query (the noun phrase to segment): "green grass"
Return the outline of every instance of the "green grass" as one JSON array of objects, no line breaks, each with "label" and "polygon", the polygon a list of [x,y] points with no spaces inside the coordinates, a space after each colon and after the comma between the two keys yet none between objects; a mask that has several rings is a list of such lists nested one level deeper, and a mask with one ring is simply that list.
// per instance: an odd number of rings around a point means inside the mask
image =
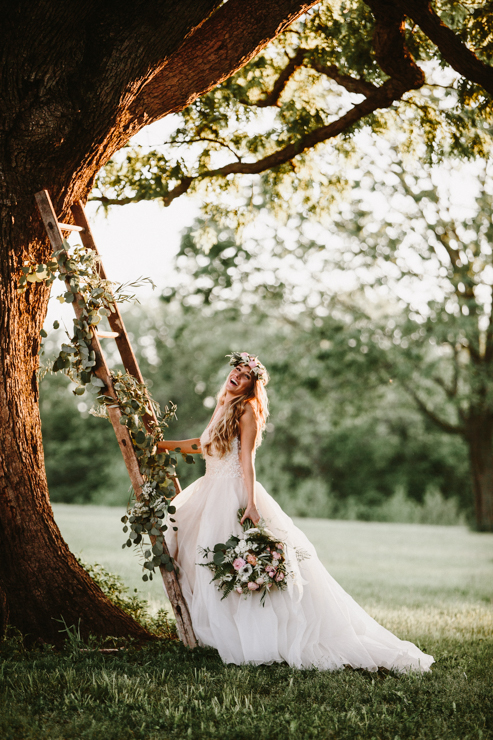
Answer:
[{"label": "green grass", "polygon": [[[293,670],[286,666],[239,667],[223,665],[213,649],[190,651],[171,641],[106,656],[96,651],[82,652],[74,638],[61,654],[50,651],[25,652],[13,642],[4,645],[0,677],[0,738],[122,740],[131,739],[217,738],[221,740],[275,740],[287,738],[405,740],[465,740],[493,738],[493,536],[468,532],[465,528],[314,520],[297,520],[318,549],[321,558],[341,584],[383,624],[433,654],[437,661],[431,674],[402,676],[346,670],[335,673]],[[140,581],[139,567],[128,550],[121,550],[119,511],[97,507],[56,506],[55,516],[70,546],[87,561],[96,561],[119,573],[131,588],[138,588],[156,608],[164,603],[159,582],[149,589]]]}]

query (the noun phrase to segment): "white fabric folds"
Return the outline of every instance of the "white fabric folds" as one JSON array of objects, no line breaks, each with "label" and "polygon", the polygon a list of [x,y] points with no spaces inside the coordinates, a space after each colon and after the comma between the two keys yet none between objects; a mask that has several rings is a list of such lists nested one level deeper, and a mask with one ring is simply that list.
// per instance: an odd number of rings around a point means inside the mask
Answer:
[{"label": "white fabric folds", "polygon": [[[210,570],[197,564],[204,561],[199,551],[200,547],[212,547],[228,538],[231,533],[240,534],[242,530],[237,520],[237,510],[247,505],[247,495],[241,471],[237,439],[230,453],[222,458],[206,456],[206,474],[174,498],[178,531],[165,533],[171,554],[178,562],[180,583],[189,608],[195,633],[200,644],[216,648],[225,663],[242,664],[267,664],[286,661],[292,667],[337,670],[346,665],[375,671],[380,667],[402,672],[412,671],[427,672],[434,660],[410,642],[401,640],[379,624],[362,609],[329,574],[318,558],[312,544],[260,484],[256,484],[257,508],[275,537],[287,543],[291,569],[296,574],[285,591],[274,590],[266,595],[265,606],[260,606],[260,597],[254,594],[246,598],[233,592],[221,602],[221,594],[212,583]],[[296,557],[297,548],[309,556],[298,564]],[[201,437],[202,449],[208,433],[207,429]]]}]

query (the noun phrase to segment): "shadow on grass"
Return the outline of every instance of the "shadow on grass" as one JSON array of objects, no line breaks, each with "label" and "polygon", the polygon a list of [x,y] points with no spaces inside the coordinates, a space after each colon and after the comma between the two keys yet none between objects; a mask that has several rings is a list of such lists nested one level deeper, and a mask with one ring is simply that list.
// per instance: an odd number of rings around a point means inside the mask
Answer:
[{"label": "shadow on grass", "polygon": [[493,639],[431,639],[427,636],[422,643],[438,660],[431,673],[398,675],[387,671],[375,673],[349,669],[333,672],[293,669],[283,664],[259,667],[224,665],[214,649],[199,648],[191,651],[175,640],[164,639],[140,648],[130,646],[115,653],[101,653],[97,643],[84,650],[78,642],[69,639],[60,653],[47,646],[25,651],[21,641],[12,637],[1,644],[0,697],[0,737],[6,739],[67,740],[83,738],[110,740],[192,738],[217,738],[221,740],[278,740],[282,738],[331,738],[342,740],[359,738],[400,739],[484,739],[493,737]]}]

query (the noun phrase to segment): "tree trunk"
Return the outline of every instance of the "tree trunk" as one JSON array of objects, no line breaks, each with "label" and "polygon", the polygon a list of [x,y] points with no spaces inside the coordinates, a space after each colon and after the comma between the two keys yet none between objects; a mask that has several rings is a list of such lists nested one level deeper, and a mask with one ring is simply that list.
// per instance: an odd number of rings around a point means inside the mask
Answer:
[{"label": "tree trunk", "polygon": [[[94,0],[42,0],[36,3],[14,0],[2,7],[2,76],[0,80],[0,359],[0,592],[7,598],[1,613],[8,614],[11,623],[29,636],[58,644],[64,624],[80,626],[80,633],[148,638],[148,633],[108,601],[70,553],[54,521],[47,490],[38,404],[37,370],[41,328],[47,311],[48,289],[42,284],[32,284],[22,296],[16,291],[23,261],[47,262],[50,246],[35,206],[34,193],[48,188],[59,220],[70,220],[70,204],[86,198],[99,168],[143,126],[167,114],[183,79],[166,75],[166,63],[173,58],[173,69],[187,66],[187,53],[180,59],[179,51],[197,32],[211,57],[201,60],[201,77],[196,90],[188,90],[183,105],[238,69],[314,2],[291,0],[230,0],[211,16],[222,0],[138,0],[101,3]],[[205,43],[209,22],[213,22],[209,47]],[[151,89],[152,111],[144,91]]]},{"label": "tree trunk", "polygon": [[477,527],[479,531],[493,532],[493,413],[473,413],[469,417],[467,428],[467,439],[469,447]]},{"label": "tree trunk", "polygon": [[32,204],[25,201],[21,210],[18,198],[15,220],[5,208],[1,218],[1,236],[3,248],[0,257],[0,298],[1,308],[0,341],[0,419],[3,431],[0,464],[0,560],[1,564],[0,587],[7,597],[10,622],[27,635],[55,643],[61,642],[64,624],[80,626],[82,636],[91,633],[147,639],[149,634],[109,601],[79,565],[63,540],[53,519],[44,472],[44,461],[38,407],[38,387],[36,375],[41,330],[49,291],[42,285],[34,285],[22,296],[16,290],[17,268],[23,257],[46,258],[46,246],[40,242],[25,244],[23,235],[29,233]]}]

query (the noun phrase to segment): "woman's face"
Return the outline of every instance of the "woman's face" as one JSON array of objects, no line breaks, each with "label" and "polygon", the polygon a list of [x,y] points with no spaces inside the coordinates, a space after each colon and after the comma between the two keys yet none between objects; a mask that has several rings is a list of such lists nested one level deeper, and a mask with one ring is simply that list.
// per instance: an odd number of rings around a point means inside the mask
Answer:
[{"label": "woman's face", "polygon": [[253,374],[250,368],[244,365],[238,365],[232,369],[228,377],[227,384],[227,391],[236,396],[242,395],[248,392],[251,388],[253,381]]}]

